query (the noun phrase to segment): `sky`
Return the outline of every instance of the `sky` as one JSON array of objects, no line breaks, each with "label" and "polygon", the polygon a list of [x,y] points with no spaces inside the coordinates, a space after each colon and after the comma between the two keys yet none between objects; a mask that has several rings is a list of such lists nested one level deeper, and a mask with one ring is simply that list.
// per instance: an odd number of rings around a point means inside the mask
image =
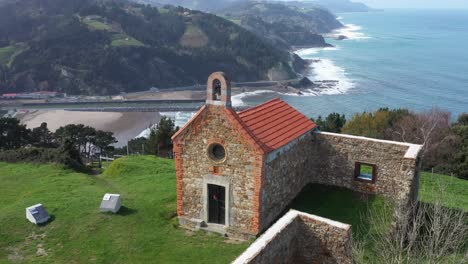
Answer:
[{"label": "sky", "polygon": [[468,9],[468,0],[351,0],[354,2],[361,2],[375,8],[451,8],[451,9],[455,8],[459,8]]}]

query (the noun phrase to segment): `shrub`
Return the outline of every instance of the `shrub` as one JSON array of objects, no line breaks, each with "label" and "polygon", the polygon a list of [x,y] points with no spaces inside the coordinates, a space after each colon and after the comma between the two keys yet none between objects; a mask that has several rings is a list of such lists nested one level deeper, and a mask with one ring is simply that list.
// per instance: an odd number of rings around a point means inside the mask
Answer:
[{"label": "shrub", "polygon": [[61,164],[73,169],[80,171],[85,171],[86,169],[81,160],[78,152],[73,148],[67,147],[67,144],[58,148],[40,148],[34,147],[26,148],[22,148],[0,152],[0,161],[8,162],[13,163],[23,162],[42,163],[52,163]]}]

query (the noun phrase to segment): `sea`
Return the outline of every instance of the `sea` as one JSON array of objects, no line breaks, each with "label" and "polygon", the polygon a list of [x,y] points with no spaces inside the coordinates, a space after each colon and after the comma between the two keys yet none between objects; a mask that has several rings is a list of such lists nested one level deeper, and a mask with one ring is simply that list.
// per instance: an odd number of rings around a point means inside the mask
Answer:
[{"label": "sea", "polygon": [[250,92],[234,96],[233,105],[251,106],[279,96],[309,117],[325,116],[332,112],[342,113],[349,117],[356,113],[376,110],[381,107],[398,108],[406,108],[416,111],[424,111],[435,107],[451,112],[454,119],[462,112],[468,112],[468,10],[423,10],[389,9],[385,11],[361,13],[341,13],[338,17],[345,27],[335,31],[331,35],[345,35],[349,39],[343,40],[326,39],[335,47],[302,49],[296,52],[301,58],[318,60],[306,75],[312,80],[334,80],[339,81],[335,87],[318,92],[314,91],[305,91],[303,95],[281,94],[269,91]]}]

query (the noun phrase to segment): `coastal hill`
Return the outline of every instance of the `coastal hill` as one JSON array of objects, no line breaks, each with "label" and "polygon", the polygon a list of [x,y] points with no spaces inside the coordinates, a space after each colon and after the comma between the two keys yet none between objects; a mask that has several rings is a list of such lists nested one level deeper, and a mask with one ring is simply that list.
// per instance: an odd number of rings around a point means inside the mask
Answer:
[{"label": "coastal hill", "polygon": [[100,95],[114,94],[144,90],[154,87],[162,88],[203,83],[209,73],[219,70],[227,71],[239,81],[246,81],[293,78],[297,76],[292,65],[304,65],[300,58],[293,56],[285,49],[280,49],[238,25],[215,15],[173,6],[156,7],[115,0],[46,0],[42,1],[28,0],[2,0],[0,4],[0,93],[46,90],[65,92],[69,94]]},{"label": "coastal hill", "polygon": [[287,4],[292,4],[298,6],[309,8],[313,6],[318,6],[326,8],[335,13],[346,12],[367,12],[376,10],[369,7],[363,3],[347,0],[311,0],[307,1],[292,1]]},{"label": "coastal hill", "polygon": [[156,6],[161,6],[165,4],[179,5],[187,8],[200,10],[212,13],[225,18],[243,27],[277,47],[283,49],[289,49],[295,46],[322,47],[329,46],[321,35],[343,26],[336,18],[336,16],[326,9],[315,4],[309,4],[309,2],[292,4],[292,2],[266,1],[230,0],[211,1],[205,0],[132,0],[139,3],[150,4]]},{"label": "coastal hill", "polygon": [[254,2],[250,1],[248,2],[240,2],[220,11],[225,17],[251,31],[257,35],[265,38],[271,43],[279,47],[292,47],[297,46],[320,47],[331,46],[325,42],[322,34],[344,26],[336,19],[336,16],[325,9],[316,7],[310,8],[300,8],[296,6],[280,3]]}]

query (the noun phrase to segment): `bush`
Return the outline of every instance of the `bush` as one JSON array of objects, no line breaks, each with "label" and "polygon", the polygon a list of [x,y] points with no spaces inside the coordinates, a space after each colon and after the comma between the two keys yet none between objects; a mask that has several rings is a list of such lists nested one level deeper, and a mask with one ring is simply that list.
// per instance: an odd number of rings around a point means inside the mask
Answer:
[{"label": "bush", "polygon": [[61,164],[78,171],[85,171],[86,169],[81,160],[79,155],[75,149],[71,149],[65,146],[57,148],[37,148],[35,147],[10,150],[0,152],[0,161],[8,162],[13,163],[23,162],[40,163],[52,163]]}]

